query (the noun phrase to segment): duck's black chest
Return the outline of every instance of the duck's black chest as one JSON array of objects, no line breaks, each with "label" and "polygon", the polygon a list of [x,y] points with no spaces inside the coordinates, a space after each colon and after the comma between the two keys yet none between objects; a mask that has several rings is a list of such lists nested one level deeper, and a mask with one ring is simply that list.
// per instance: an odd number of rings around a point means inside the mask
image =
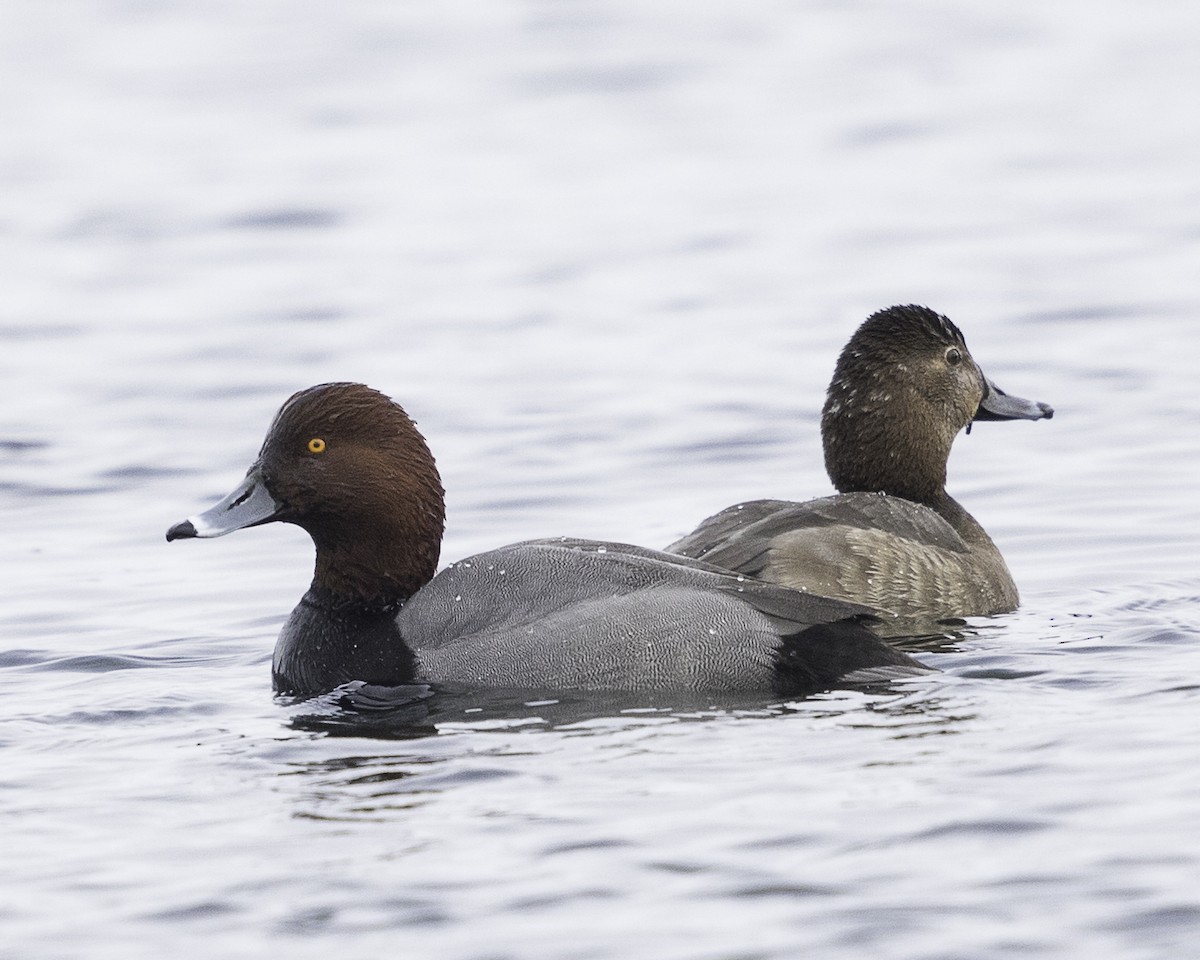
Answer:
[{"label": "duck's black chest", "polygon": [[319,591],[310,590],[293,611],[280,633],[275,649],[272,668],[274,689],[277,693],[305,696],[326,692],[347,681],[358,680],[387,685],[406,683],[413,679],[415,659],[396,626],[394,609],[341,602]]}]

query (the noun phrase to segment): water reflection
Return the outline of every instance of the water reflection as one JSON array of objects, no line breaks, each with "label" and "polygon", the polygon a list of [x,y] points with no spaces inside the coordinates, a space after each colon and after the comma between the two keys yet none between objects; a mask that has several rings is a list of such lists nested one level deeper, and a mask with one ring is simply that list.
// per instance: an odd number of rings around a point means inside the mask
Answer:
[{"label": "water reflection", "polygon": [[685,691],[575,692],[459,688],[424,685],[385,687],[354,682],[324,696],[287,705],[292,730],[336,737],[382,740],[417,740],[449,734],[552,732],[569,736],[606,735],[617,729],[681,723],[730,722],[790,717],[836,719],[846,724],[944,726],[974,716],[963,712],[956,683],[953,701],[942,695],[943,685],[934,677],[879,683],[797,699],[782,700],[771,694],[720,695]]},{"label": "water reflection", "polygon": [[389,687],[356,682],[344,685],[329,694],[291,705],[291,727],[334,736],[370,737],[381,739],[412,739],[460,729],[509,731],[529,727],[555,731],[594,721],[612,720],[641,724],[655,719],[698,720],[731,715],[767,715],[780,709],[779,699],[766,694],[714,698],[712,694],[683,691],[619,691],[571,692],[512,689],[480,689],[419,684]]}]

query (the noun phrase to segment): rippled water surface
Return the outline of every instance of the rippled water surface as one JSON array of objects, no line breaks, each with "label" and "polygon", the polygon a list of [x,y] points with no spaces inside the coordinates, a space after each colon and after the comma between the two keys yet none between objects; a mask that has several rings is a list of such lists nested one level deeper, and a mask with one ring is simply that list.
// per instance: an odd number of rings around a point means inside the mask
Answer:
[{"label": "rippled water surface", "polygon": [[[0,955],[24,958],[393,954],[446,959],[1187,957],[1200,937],[1200,579],[1197,575],[1200,376],[1200,7],[1188,2],[632,2],[79,2],[0,8],[0,582]],[[163,530],[230,489],[253,457],[272,413],[292,390],[329,379],[361,379],[400,399],[428,435],[450,493],[444,560],[528,536],[571,533],[663,546],[714,510],[746,497],[825,495],[816,417],[838,349],[867,312],[904,301],[927,303],[956,319],[985,370],[1006,389],[1056,405],[1053,422],[980,425],[955,448],[950,488],[995,536],[1023,590],[1024,606],[918,653],[944,673],[878,691],[833,693],[798,702],[450,701],[420,721],[356,725],[272,700],[268,664],[276,630],[308,581],[312,549],[298,529],[267,527],[215,542],[165,544]]]}]

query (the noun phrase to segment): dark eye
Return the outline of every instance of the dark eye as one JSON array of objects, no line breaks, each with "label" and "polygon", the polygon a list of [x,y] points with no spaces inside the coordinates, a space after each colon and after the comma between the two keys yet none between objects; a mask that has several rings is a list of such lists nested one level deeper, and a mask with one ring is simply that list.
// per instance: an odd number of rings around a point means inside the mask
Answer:
[{"label": "dark eye", "polygon": [[963,357],[961,351],[955,347],[949,347],[945,354],[945,359],[948,365],[953,366],[959,365],[962,361]]}]

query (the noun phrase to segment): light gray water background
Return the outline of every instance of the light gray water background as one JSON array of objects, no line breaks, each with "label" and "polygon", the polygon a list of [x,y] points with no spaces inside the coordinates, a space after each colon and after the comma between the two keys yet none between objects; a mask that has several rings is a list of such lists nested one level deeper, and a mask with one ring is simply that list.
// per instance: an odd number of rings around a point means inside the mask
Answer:
[{"label": "light gray water background", "polygon": [[[1200,508],[1200,6],[1191,0],[822,1],[416,0],[409,2],[10,0],[0,15],[0,957],[75,958],[394,956],[446,960],[783,960],[787,958],[1181,958],[1200,941]],[[309,582],[312,546],[296,527],[265,527],[213,542],[164,543],[164,529],[230,490],[252,459],[274,410],[293,390],[330,379],[360,379],[396,397],[420,423],[442,467],[450,512],[442,561],[531,536],[571,534],[663,546],[717,509],[744,498],[825,496],[817,416],[838,349],[869,311],[912,301],[951,315],[986,371],[1008,391],[1056,405],[1053,422],[980,425],[954,449],[950,488],[1000,543],[1023,593],[1023,607],[919,653],[945,672],[930,679],[785,703],[508,705],[393,734],[306,724],[270,694],[269,659],[277,628]]]}]

